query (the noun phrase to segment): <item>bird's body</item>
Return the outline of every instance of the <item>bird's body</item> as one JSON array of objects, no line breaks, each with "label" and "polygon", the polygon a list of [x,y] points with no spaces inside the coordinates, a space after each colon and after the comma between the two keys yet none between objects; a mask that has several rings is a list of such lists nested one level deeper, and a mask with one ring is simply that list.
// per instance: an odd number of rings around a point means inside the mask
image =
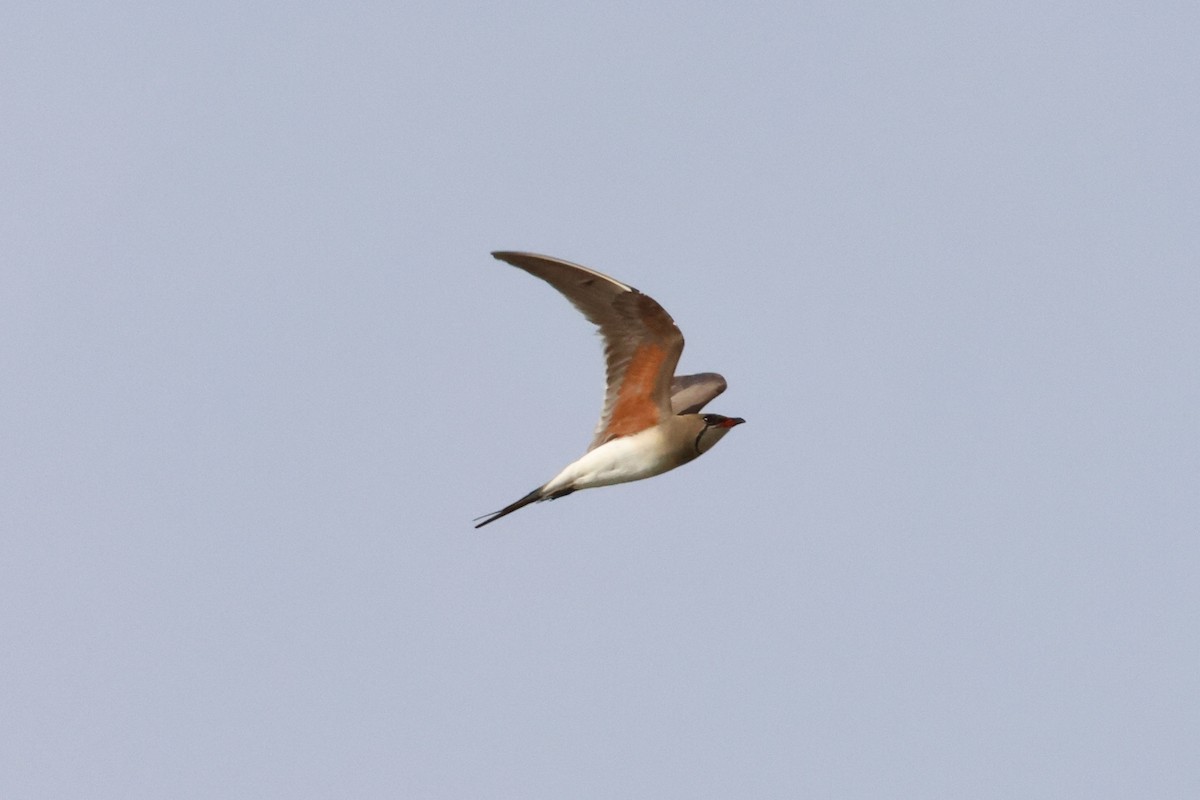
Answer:
[{"label": "bird's body", "polygon": [[695,424],[700,415],[689,415],[689,417],[672,417],[667,420],[667,426],[654,426],[628,436],[613,439],[593,450],[566,467],[554,478],[546,484],[546,492],[551,493],[570,486],[575,489],[594,488],[653,477],[683,464],[700,454],[695,450],[672,448],[671,443],[680,436],[693,438],[703,426]]},{"label": "bird's body", "polygon": [[683,336],[665,310],[651,298],[626,285],[593,270],[553,258],[525,253],[497,252],[492,255],[544,279],[562,293],[599,328],[605,339],[607,386],[604,408],[591,446],[584,456],[568,465],[551,480],[505,508],[481,518],[478,528],[532,503],[562,497],[579,490],[650,478],[697,458],[744,419],[695,413],[727,387],[722,377],[712,373],[675,377],[674,370],[683,347]]}]

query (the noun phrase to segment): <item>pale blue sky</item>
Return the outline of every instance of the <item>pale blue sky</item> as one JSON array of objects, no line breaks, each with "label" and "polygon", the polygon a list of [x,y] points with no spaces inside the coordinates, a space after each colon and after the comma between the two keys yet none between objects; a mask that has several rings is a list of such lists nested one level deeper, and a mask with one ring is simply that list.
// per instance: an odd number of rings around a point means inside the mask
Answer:
[{"label": "pale blue sky", "polygon": [[[1200,361],[1200,11],[1194,3],[316,4],[15,2],[0,10],[0,371],[0,796],[28,798],[665,798],[1176,798],[1200,796]],[[723,372],[731,388],[709,408],[749,420],[701,460],[652,481],[577,494],[474,530],[470,519],[517,499],[584,451],[601,405],[602,357],[586,322],[546,285],[489,257],[490,249],[531,249],[590,265],[655,296],[688,336],[682,370]]]}]

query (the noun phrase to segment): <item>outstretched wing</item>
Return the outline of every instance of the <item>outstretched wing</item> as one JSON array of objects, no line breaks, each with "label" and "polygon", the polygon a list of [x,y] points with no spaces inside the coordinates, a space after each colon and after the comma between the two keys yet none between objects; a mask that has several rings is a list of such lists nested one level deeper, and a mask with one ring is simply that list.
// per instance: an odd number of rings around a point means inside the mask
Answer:
[{"label": "outstretched wing", "polygon": [[599,272],[562,260],[536,254],[500,251],[492,253],[496,257],[546,281],[566,297],[594,324],[598,326],[603,337],[606,366],[606,392],[602,413],[589,451],[614,438],[631,435],[656,425],[666,416],[674,414],[671,399],[672,378],[684,344],[683,336],[668,313],[653,299],[633,288]]}]

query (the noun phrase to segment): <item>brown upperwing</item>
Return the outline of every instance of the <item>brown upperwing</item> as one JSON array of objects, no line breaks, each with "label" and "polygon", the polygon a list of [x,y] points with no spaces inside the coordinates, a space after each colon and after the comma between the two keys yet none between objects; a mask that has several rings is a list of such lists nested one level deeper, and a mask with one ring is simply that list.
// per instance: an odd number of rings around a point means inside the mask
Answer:
[{"label": "brown upperwing", "polygon": [[682,335],[670,316],[655,300],[633,288],[599,272],[570,262],[529,253],[495,252],[494,256],[545,280],[571,301],[588,319],[599,327],[605,340],[606,378],[607,387],[603,411],[589,451],[612,439],[633,434],[658,424],[664,415],[671,414],[671,381],[684,343]]}]

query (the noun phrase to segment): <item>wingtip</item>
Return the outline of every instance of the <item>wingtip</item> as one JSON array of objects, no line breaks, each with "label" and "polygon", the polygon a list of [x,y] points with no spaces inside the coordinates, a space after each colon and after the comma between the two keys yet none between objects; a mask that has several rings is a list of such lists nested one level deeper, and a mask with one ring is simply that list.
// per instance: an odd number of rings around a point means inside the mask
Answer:
[{"label": "wingtip", "polygon": [[[598,278],[623,291],[638,292],[636,288],[615,279],[610,276],[585,266],[559,258],[526,251],[514,251],[499,250],[491,252],[492,257],[524,270],[555,285],[556,281],[550,274],[566,275],[572,272],[583,273],[594,278]],[[555,286],[562,292],[561,286]]]}]

